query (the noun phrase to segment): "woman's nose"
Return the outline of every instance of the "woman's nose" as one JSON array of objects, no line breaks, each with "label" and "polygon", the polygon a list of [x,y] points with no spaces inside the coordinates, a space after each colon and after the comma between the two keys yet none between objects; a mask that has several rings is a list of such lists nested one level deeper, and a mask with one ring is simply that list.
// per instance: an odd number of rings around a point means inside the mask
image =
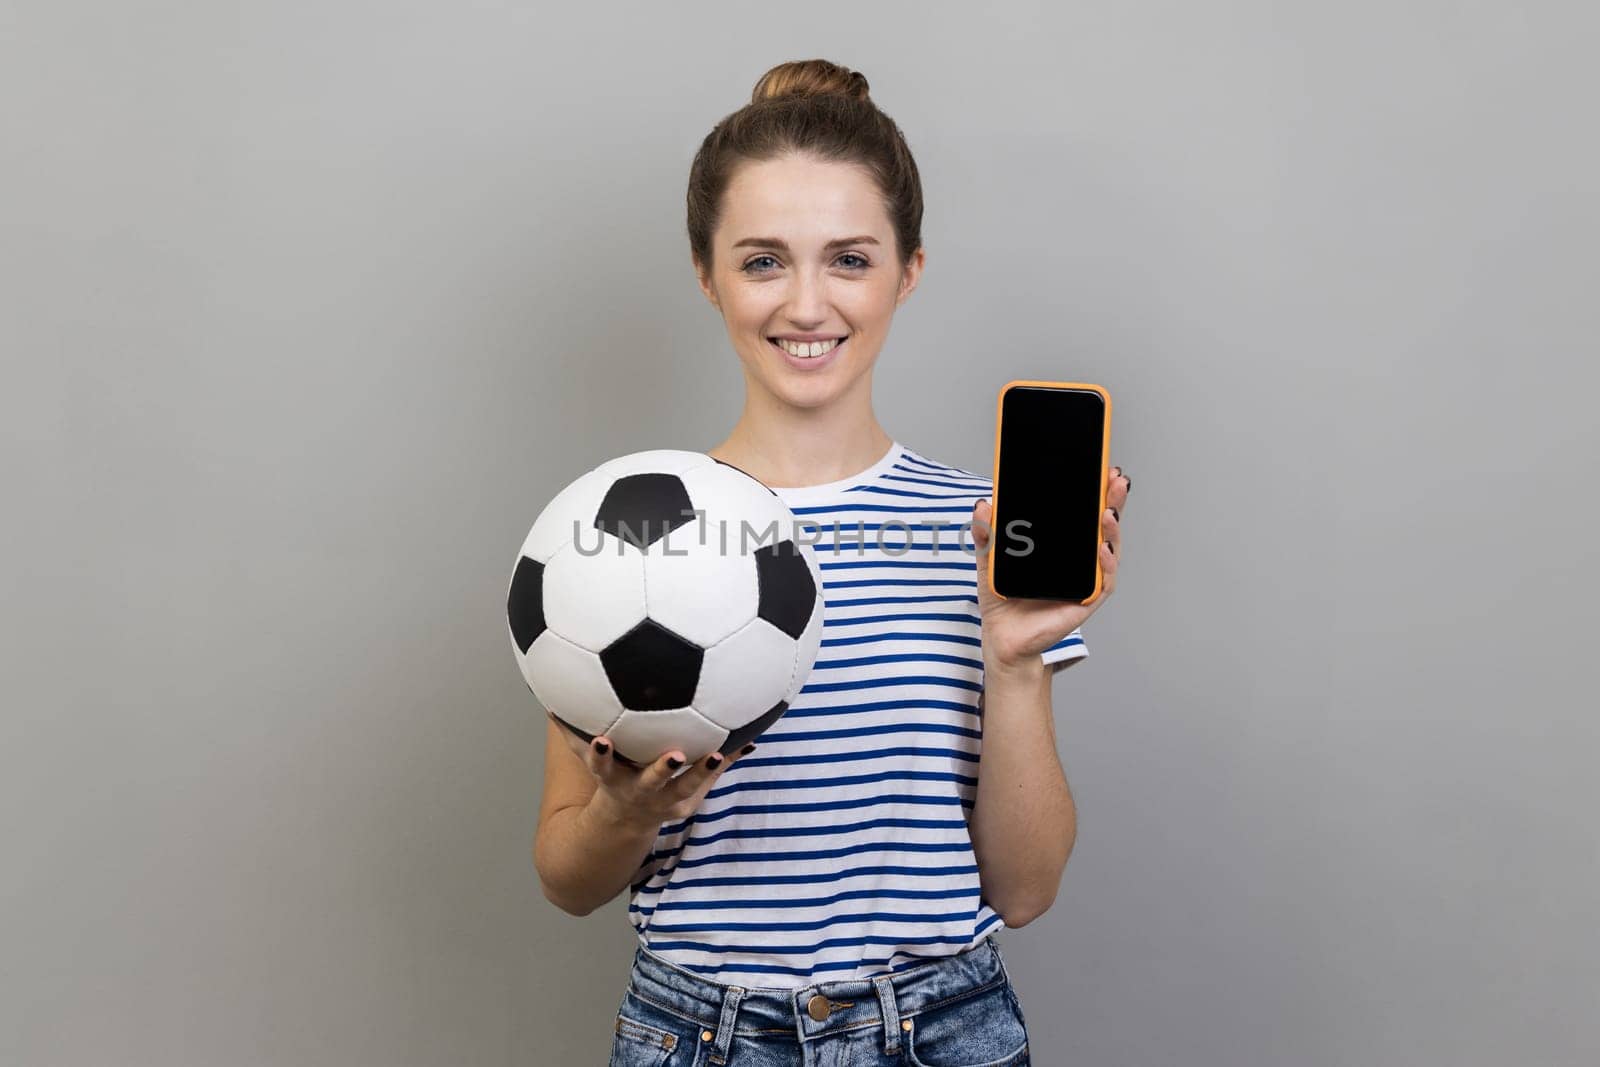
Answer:
[{"label": "woman's nose", "polygon": [[822,280],[802,273],[797,273],[790,291],[787,310],[797,329],[805,330],[820,326],[826,318],[825,286]]}]

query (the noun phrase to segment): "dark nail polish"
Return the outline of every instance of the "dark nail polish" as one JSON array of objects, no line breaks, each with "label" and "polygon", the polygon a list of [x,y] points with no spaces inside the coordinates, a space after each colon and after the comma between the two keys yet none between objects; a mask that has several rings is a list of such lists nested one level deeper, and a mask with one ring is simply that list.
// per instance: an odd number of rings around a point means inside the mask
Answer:
[{"label": "dark nail polish", "polygon": [[708,769],[715,769],[723,763],[724,758],[720,753],[712,755],[707,762]]},{"label": "dark nail polish", "polygon": [[1110,542],[1107,542],[1107,546],[1109,551],[1114,555],[1116,554],[1116,550],[1115,545]]},{"label": "dark nail polish", "polygon": [[750,743],[742,748],[741,754],[747,754],[753,751],[756,747],[755,743]]},{"label": "dark nail polish", "polygon": [[685,761],[674,757],[669,757],[667,763],[670,769],[676,770],[682,767]]},{"label": "dark nail polish", "polygon": [[602,757],[610,753],[610,745],[604,741],[596,741],[595,748]]},{"label": "dark nail polish", "polygon": [[1125,492],[1131,492],[1131,478],[1127,478],[1127,484]]},{"label": "dark nail polish", "polygon": [[1120,523],[1120,515],[1119,510],[1113,507],[1109,509],[1112,513],[1114,518]]}]

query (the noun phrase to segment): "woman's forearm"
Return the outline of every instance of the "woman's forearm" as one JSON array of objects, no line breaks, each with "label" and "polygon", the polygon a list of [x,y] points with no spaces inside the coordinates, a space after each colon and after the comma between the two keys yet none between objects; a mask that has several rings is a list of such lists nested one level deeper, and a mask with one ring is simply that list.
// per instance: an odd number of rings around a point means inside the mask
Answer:
[{"label": "woman's forearm", "polygon": [[984,896],[1009,926],[1018,927],[1043,913],[1053,903],[1076,836],[1076,809],[1057,753],[1051,702],[1053,668],[1036,657],[1018,667],[986,662],[982,722],[983,735],[976,802],[969,823]]},{"label": "woman's forearm", "polygon": [[625,890],[654,844],[660,826],[643,824],[612,808],[603,791],[597,790],[586,804],[563,808],[551,814],[537,832],[534,850],[535,865],[545,897],[558,907],[576,916],[587,915]]}]

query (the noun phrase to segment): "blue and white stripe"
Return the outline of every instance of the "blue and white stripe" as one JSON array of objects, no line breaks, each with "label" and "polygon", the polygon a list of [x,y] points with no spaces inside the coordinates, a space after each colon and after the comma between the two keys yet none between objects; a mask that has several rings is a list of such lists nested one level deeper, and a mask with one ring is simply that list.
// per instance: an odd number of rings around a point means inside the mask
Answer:
[{"label": "blue and white stripe", "polygon": [[[793,988],[818,980],[865,978],[974,946],[1003,922],[981,893],[967,822],[975,798],[981,737],[978,708],[983,676],[975,557],[960,546],[976,500],[991,497],[991,479],[928,459],[896,442],[871,469],[831,485],[774,489],[803,525],[821,527],[814,549],[824,581],[824,629],[816,664],[790,709],[721,779],[692,818],[661,826],[654,848],[634,876],[628,916],[646,947],[681,967],[730,985]],[[1076,631],[1042,653],[1045,663],[1059,663],[1089,655]]]}]

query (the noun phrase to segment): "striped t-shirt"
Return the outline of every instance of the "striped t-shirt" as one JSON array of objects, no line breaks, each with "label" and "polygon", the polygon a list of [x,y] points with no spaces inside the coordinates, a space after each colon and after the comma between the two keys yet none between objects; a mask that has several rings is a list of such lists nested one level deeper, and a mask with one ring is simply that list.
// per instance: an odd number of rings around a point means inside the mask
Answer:
[{"label": "striped t-shirt", "polygon": [[[662,825],[653,848],[632,879],[629,918],[645,948],[713,981],[750,988],[794,988],[822,980],[865,978],[961,951],[1004,924],[981,894],[968,823],[976,794],[981,732],[978,704],[983,678],[975,557],[969,524],[977,499],[992,499],[990,478],[926,459],[897,441],[878,462],[856,475],[825,485],[773,488],[811,538],[824,582],[824,626],[816,663],[785,714],[758,739],[758,748],[729,767],[692,818]],[[1077,630],[1042,653],[1045,663],[1063,663],[1089,655]]]}]

